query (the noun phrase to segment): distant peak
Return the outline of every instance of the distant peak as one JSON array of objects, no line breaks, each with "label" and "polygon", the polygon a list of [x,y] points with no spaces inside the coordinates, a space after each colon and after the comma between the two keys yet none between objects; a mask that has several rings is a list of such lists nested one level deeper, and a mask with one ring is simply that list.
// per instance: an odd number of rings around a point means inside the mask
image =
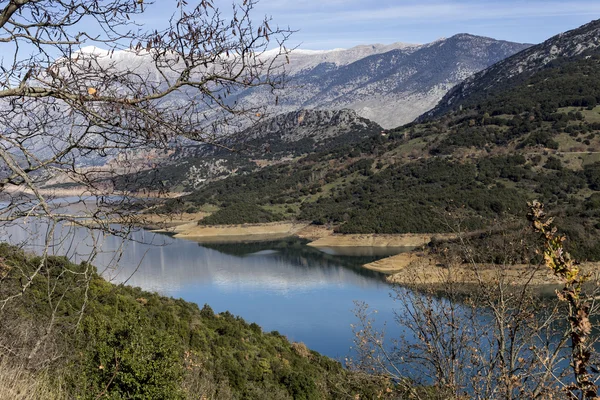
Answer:
[{"label": "distant peak", "polygon": [[296,49],[291,51],[291,54],[314,55],[326,53],[340,51],[344,51],[347,49],[343,48],[334,48],[336,49],[322,50],[301,49]]},{"label": "distant peak", "polygon": [[95,55],[104,56],[108,55],[109,54],[109,50],[103,49],[92,45],[90,46],[86,46],[81,48],[77,51],[78,53]]},{"label": "distant peak", "polygon": [[447,40],[466,40],[481,39],[485,40],[502,41],[500,40],[485,36],[475,35],[467,33],[458,33],[448,38]]},{"label": "distant peak", "polygon": [[[407,49],[422,46],[422,44],[399,42],[395,42],[390,44],[375,43],[373,44],[362,44],[347,48],[338,48],[319,50],[297,48],[290,50],[290,55],[305,55],[309,56],[314,55],[320,55],[339,52],[349,52],[358,51],[366,49],[375,50]],[[279,47],[274,49],[268,50],[261,53],[261,56],[267,58],[276,56],[281,53]]]}]

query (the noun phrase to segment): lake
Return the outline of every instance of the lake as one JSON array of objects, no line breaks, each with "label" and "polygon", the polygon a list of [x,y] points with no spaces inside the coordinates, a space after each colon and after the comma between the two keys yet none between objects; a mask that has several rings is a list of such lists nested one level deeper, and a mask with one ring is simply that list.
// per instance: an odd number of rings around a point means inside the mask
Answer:
[{"label": "lake", "polygon": [[[266,331],[276,330],[293,341],[301,341],[312,349],[339,360],[349,354],[353,336],[351,324],[356,322],[353,312],[355,301],[363,301],[378,310],[378,321],[393,321],[393,302],[390,298],[391,285],[384,280],[384,275],[361,268],[363,264],[397,252],[402,249],[352,248],[345,254],[330,248],[321,250],[307,246],[299,238],[262,243],[234,244],[210,244],[204,245],[142,230],[133,232],[127,242],[115,236],[91,233],[87,229],[63,226],[54,234],[56,246],[51,251],[59,255],[67,254],[75,261],[87,260],[93,243],[101,245],[102,250],[92,261],[105,278],[116,283],[124,283],[202,305],[209,304],[215,312],[229,311],[259,325]],[[28,242],[29,249],[39,251],[46,233],[44,225],[29,221],[28,224],[6,228],[0,239],[14,243]],[[398,334],[393,323],[388,326],[388,335]]]},{"label": "lake", "polygon": [[[365,269],[361,265],[402,249],[354,248],[341,252],[333,248],[320,250],[306,245],[305,241],[293,238],[263,243],[201,244],[143,230],[132,231],[127,240],[92,230],[60,225],[54,235],[51,253],[68,256],[76,262],[89,260],[94,243],[103,249],[94,256],[92,262],[106,279],[115,283],[124,283],[196,303],[201,307],[207,303],[216,312],[228,311],[262,327],[264,331],[278,331],[292,341],[302,342],[312,349],[343,362],[345,357],[352,354],[354,336],[351,325],[358,322],[353,312],[355,301],[365,302],[378,311],[375,324],[376,329],[385,328],[388,348],[390,339],[402,338],[411,343],[419,343],[410,331],[395,322],[394,308],[401,310],[402,318],[412,307],[414,298],[406,288],[398,292],[410,304],[405,309],[391,298],[392,286],[387,283],[384,275]],[[484,358],[496,345],[491,327],[493,322],[489,313],[478,313],[474,319],[462,318],[470,309],[457,305],[457,321],[468,322],[457,327]],[[0,228],[0,241],[25,244],[31,251],[40,252],[48,231],[46,225],[30,219],[28,222]],[[400,374],[430,384],[428,364],[413,360],[397,365]],[[429,306],[443,311],[448,305],[447,298],[432,298]],[[557,365],[558,369],[568,371],[569,363],[561,360]],[[467,384],[464,388],[467,392],[474,389]],[[553,333],[551,344],[557,339]],[[545,311],[539,317],[544,320]],[[475,320],[476,326],[468,325]]]}]

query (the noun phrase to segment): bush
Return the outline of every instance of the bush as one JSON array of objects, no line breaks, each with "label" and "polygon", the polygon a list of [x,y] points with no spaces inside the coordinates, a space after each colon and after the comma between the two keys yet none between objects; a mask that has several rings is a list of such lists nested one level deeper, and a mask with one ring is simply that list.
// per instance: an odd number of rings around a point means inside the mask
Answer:
[{"label": "bush", "polygon": [[197,223],[200,225],[226,225],[248,223],[265,223],[284,220],[285,218],[281,215],[273,213],[253,203],[232,203],[222,208],[213,214],[204,218]]}]

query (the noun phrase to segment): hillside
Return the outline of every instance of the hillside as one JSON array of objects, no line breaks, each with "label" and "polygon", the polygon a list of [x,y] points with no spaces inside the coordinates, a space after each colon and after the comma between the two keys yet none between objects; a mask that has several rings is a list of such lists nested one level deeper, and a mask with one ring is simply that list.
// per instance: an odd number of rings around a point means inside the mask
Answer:
[{"label": "hillside", "polygon": [[[354,110],[301,110],[279,115],[264,121],[237,134],[225,138],[212,145],[195,145],[187,143],[175,147],[169,152],[139,160],[138,164],[156,165],[138,173],[121,176],[113,180],[117,189],[138,190],[142,188],[155,190],[184,191],[193,190],[207,181],[218,180],[233,174],[246,173],[270,165],[290,160],[311,153],[331,150],[343,145],[352,144],[381,133],[382,129],[378,124],[361,117]],[[132,155],[127,153],[126,157],[131,161]],[[120,157],[114,163],[119,163]]]},{"label": "hillside", "polygon": [[[514,76],[500,89],[491,91],[482,99],[476,97],[459,112],[447,114],[423,123],[410,124],[391,131],[387,136],[378,135],[357,144],[305,157],[295,162],[270,167],[250,174],[237,176],[206,186],[201,190],[168,206],[213,204],[221,208],[204,223],[217,223],[231,214],[242,223],[246,217],[245,209],[254,215],[257,207],[267,213],[269,219],[299,219],[321,224],[332,224],[342,233],[381,233],[479,231],[515,225],[515,221],[524,221],[527,200],[538,199],[547,204],[571,240],[570,248],[580,260],[600,260],[600,191],[600,106],[600,58],[592,48],[577,56],[558,57],[526,78]],[[487,73],[483,79],[494,79]]]},{"label": "hillside", "polygon": [[[433,107],[450,88],[472,74],[527,47],[527,45],[462,34],[428,44],[414,45],[399,43],[388,45],[378,44],[326,51],[292,50],[287,64],[282,56],[275,64],[284,64],[277,72],[286,76],[285,88],[279,88],[273,94],[270,87],[244,88],[233,85],[227,89],[227,103],[262,110],[254,117],[275,116],[306,109],[319,110],[335,110],[352,109],[361,117],[369,119],[387,129],[408,122]],[[144,77],[158,87],[177,80],[184,65],[182,59],[173,53],[166,67],[155,64],[153,52],[128,50],[106,50],[91,46],[77,50],[75,59],[109,71],[111,76],[127,72]],[[197,131],[204,132],[201,142],[222,141],[223,137],[241,132],[253,123],[237,114],[228,124],[215,125],[221,113],[211,107],[211,97],[185,89],[171,92],[159,101],[164,110],[183,110],[194,101],[195,107],[186,114],[202,116],[201,120],[194,122]],[[74,162],[79,166],[102,166],[126,155],[133,159],[133,168],[141,169],[150,163],[145,158],[152,157],[156,150],[153,146],[142,147],[134,151],[103,149],[99,155],[84,151],[77,153]],[[28,144],[28,151],[40,158],[52,157],[52,149],[67,145],[68,139],[61,125],[49,127],[44,135]],[[211,176],[236,167],[227,163],[216,165],[198,163],[197,167],[212,169]],[[194,143],[181,136],[168,140],[171,146],[189,146],[195,151]],[[269,64],[278,49],[257,54],[257,58]],[[201,69],[193,73],[203,75]]]},{"label": "hillside", "polygon": [[[216,315],[206,304],[201,310],[196,304],[164,297],[135,288],[111,284],[99,277],[93,268],[86,264],[76,265],[60,257],[50,257],[22,295],[3,305],[0,314],[3,322],[0,328],[2,340],[0,383],[0,398],[10,398],[11,390],[20,390],[30,393],[35,398],[62,398],[95,399],[99,398],[160,399],[212,398],[219,399],[331,399],[378,398],[404,398],[389,383],[374,376],[366,376],[343,369],[341,364],[306,348],[302,343],[291,343],[277,332],[264,333],[258,325],[249,323],[227,312]],[[20,281],[40,265],[40,258],[27,255],[17,248],[0,243],[0,294],[4,299],[21,291]],[[20,371],[10,378],[12,370]],[[49,281],[54,288],[48,292]],[[85,313],[80,312],[85,304]]]},{"label": "hillside", "polygon": [[470,76],[447,93],[435,108],[425,113],[420,119],[424,119],[439,116],[451,110],[457,110],[463,105],[472,105],[485,98],[487,94],[521,83],[556,60],[563,60],[582,56],[584,54],[597,54],[600,43],[600,20],[596,20],[578,28],[555,36],[537,45],[531,47],[499,62],[482,71]]}]

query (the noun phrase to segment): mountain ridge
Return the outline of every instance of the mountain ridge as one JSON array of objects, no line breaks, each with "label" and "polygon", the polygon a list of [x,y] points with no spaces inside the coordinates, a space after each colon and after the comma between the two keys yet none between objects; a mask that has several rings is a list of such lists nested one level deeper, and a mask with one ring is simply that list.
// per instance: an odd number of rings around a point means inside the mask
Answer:
[{"label": "mountain ridge", "polygon": [[[579,56],[561,55],[525,79],[518,79],[513,86],[504,86],[490,91],[487,97],[478,97],[460,112],[450,112],[423,122],[411,123],[353,144],[304,157],[212,183],[179,200],[184,205],[198,207],[207,204],[218,208],[209,221],[235,221],[241,224],[258,210],[266,212],[265,219],[295,220],[329,225],[339,233],[433,234],[459,230],[480,235],[482,246],[504,240],[496,234],[504,229],[517,241],[527,213],[527,201],[541,200],[569,238],[569,251],[580,260],[600,260],[600,53],[588,56],[578,48],[577,37],[565,46],[576,50]],[[498,262],[505,254],[488,254],[483,262]],[[527,259],[516,253],[510,262],[527,263]],[[240,205],[249,205],[245,212]]]},{"label": "mountain ridge", "polygon": [[460,106],[464,100],[477,92],[481,93],[519,76],[527,77],[532,73],[542,68],[557,58],[571,58],[588,51],[594,51],[600,49],[600,18],[574,29],[556,35],[537,45],[532,46],[485,69],[467,78],[448,92],[433,109],[423,114],[416,120],[421,121],[441,115]]},{"label": "mountain ridge", "polygon": [[[427,110],[435,106],[445,93],[465,78],[500,60],[526,48],[531,45],[498,40],[469,34],[458,34],[451,37],[420,45],[393,44],[382,47],[370,46],[360,46],[344,51],[330,52],[320,55],[290,56],[288,88],[279,92],[279,106],[270,108],[270,112],[279,113],[303,108],[326,109],[352,108],[361,116],[369,119],[388,129],[410,122]],[[259,90],[245,90],[236,97],[241,100],[256,104],[266,101],[266,93]],[[342,54],[350,54],[346,60]],[[356,52],[361,52],[358,58]],[[331,58],[335,52],[336,58]]]},{"label": "mountain ridge", "polygon": [[[392,128],[409,122],[436,105],[445,93],[465,78],[531,45],[498,40],[486,37],[461,33],[447,38],[442,38],[426,44],[412,44],[402,43],[361,45],[350,48],[319,51],[299,50],[288,55],[289,61],[285,68],[288,79],[286,87],[277,91],[279,100],[277,105],[271,104],[272,94],[268,88],[254,88],[242,90],[234,94],[230,100],[248,104],[261,105],[268,104],[268,114],[274,115],[302,109],[353,109],[361,116],[369,119],[386,128]],[[145,51],[124,50],[112,52],[97,48],[84,47],[81,52],[97,57],[102,63],[114,63],[148,74],[157,80],[161,79],[150,63],[151,59]],[[276,55],[271,49],[262,55],[263,59]],[[175,96],[170,101],[176,107],[179,99]]]},{"label": "mountain ridge", "polygon": [[[127,187],[152,188],[158,190],[192,190],[210,181],[222,179],[233,174],[247,173],[263,167],[291,160],[295,158],[316,152],[328,151],[341,146],[356,143],[366,138],[382,134],[383,128],[370,120],[360,117],[354,110],[299,110],[278,115],[246,129],[238,134],[224,138],[214,145],[181,143],[166,154],[152,154],[150,160],[147,154],[121,154],[114,162],[127,161],[127,163],[160,165],[160,171],[146,170],[117,178],[117,186],[123,189]],[[135,156],[143,158],[132,161]]]}]

